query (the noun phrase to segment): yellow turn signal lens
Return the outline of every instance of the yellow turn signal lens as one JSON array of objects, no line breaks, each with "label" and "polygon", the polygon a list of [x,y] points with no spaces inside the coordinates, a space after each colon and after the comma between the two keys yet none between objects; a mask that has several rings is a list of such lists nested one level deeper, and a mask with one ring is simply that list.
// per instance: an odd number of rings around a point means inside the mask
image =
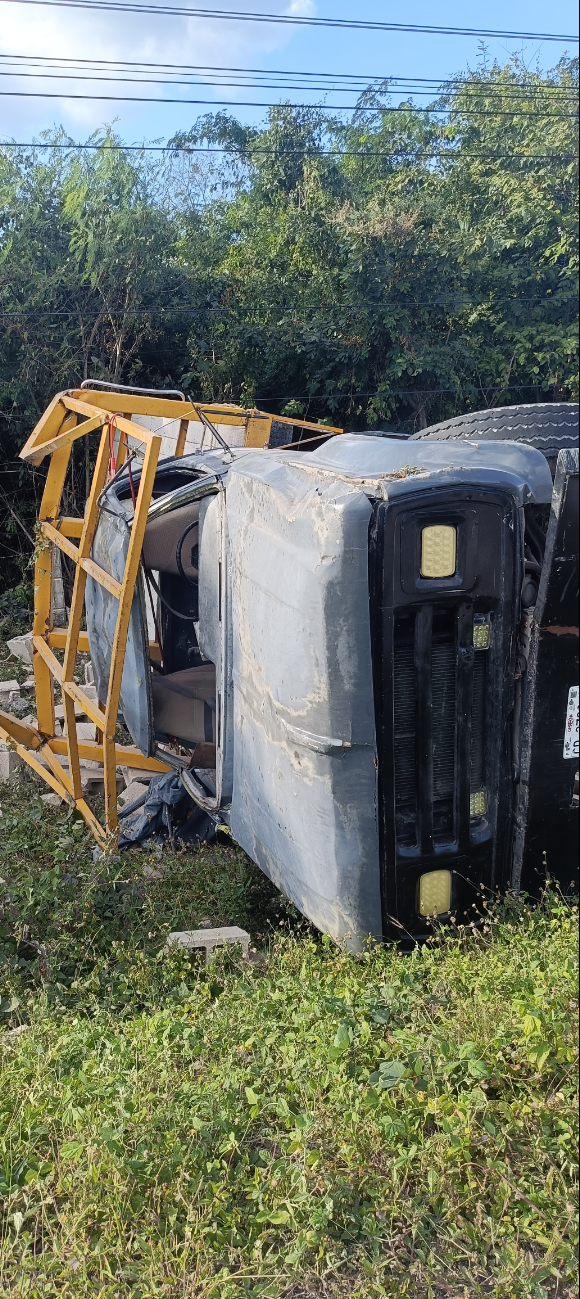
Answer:
[{"label": "yellow turn signal lens", "polygon": [[473,645],[476,650],[488,650],[490,643],[490,625],[487,621],[473,624]]},{"label": "yellow turn signal lens", "polygon": [[421,576],[429,578],[442,578],[454,575],[456,567],[456,528],[449,525],[433,525],[422,529],[421,556]]},{"label": "yellow turn signal lens", "polygon": [[440,870],[427,873],[421,876],[419,884],[419,914],[424,917],[431,917],[447,913],[451,907],[451,872],[447,870]]},{"label": "yellow turn signal lens", "polygon": [[486,811],[486,793],[484,789],[470,793],[470,818],[476,818],[484,815]]}]

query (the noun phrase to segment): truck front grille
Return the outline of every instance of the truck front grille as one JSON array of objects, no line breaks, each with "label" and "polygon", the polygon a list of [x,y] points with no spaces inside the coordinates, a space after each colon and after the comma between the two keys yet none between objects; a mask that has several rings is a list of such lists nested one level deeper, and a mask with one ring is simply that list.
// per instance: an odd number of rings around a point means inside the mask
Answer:
[{"label": "truck front grille", "polygon": [[484,787],[486,683],[486,652],[473,652],[470,632],[472,613],[464,607],[447,610],[425,605],[419,610],[395,618],[393,654],[395,830],[398,846],[429,853],[438,842],[469,841],[469,792]]}]

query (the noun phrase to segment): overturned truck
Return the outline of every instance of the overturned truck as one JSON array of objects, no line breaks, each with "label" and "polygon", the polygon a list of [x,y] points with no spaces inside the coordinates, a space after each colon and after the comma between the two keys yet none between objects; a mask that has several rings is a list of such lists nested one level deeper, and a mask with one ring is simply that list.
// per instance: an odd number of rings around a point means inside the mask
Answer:
[{"label": "overturned truck", "polygon": [[[578,407],[568,402],[484,410],[405,437],[373,432],[356,434],[232,407],[187,403],[181,394],[149,394],[133,389],[106,389],[90,381],[85,388],[57,395],[20,454],[35,465],[51,454],[39,522],[33,643],[38,725],[34,727],[0,713],[0,734],[87,820],[100,843],[115,844],[117,831],[116,765],[158,772],[175,770],[193,803],[230,834],[315,925],[356,950],[368,935],[413,941],[428,933],[434,917],[470,921],[493,892],[511,887],[537,895],[547,874],[567,889],[578,879]],[[83,520],[63,516],[60,501],[74,441],[93,432],[98,442],[92,485]],[[75,567],[68,628],[54,628],[51,616],[52,558],[57,547]],[[81,792],[81,759],[103,762],[106,824],[102,826]],[[90,699],[75,670],[80,652],[90,653],[96,689]],[[97,725],[95,741],[78,738],[75,704]],[[54,684],[63,692],[65,735],[55,726]],[[114,737],[120,720],[134,743],[123,747]]]}]

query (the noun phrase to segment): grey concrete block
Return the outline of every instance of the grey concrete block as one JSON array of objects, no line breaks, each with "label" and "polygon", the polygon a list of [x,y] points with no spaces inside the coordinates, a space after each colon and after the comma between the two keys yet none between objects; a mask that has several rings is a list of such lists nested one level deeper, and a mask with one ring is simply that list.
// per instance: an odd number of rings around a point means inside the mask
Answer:
[{"label": "grey concrete block", "polygon": [[66,607],[64,587],[62,575],[62,566],[61,553],[59,547],[53,546],[52,555],[51,609],[53,627],[67,627],[69,612]]},{"label": "grey concrete block", "polygon": [[16,752],[8,747],[5,743],[0,742],[0,782],[10,780],[22,764],[22,760]]},{"label": "grey concrete block", "polygon": [[127,805],[135,801],[143,795],[147,795],[149,786],[137,781],[133,781],[119,794],[119,802],[123,805]]},{"label": "grey concrete block", "polygon": [[147,771],[143,771],[139,769],[123,766],[120,769],[125,781],[127,787],[133,783],[137,782],[143,785],[149,785],[153,776],[158,773]]},{"label": "grey concrete block", "polygon": [[[95,724],[89,721],[80,721],[76,718],[76,733],[78,742],[94,742],[96,739],[96,728]],[[63,726],[63,732],[66,736],[66,726]]]},{"label": "grey concrete block", "polygon": [[41,801],[47,805],[53,807],[60,807],[64,801],[56,792],[52,792],[41,795]]},{"label": "grey concrete block", "polygon": [[5,681],[0,681],[0,705],[4,707],[5,702],[10,694],[19,692],[20,688],[18,681],[14,679],[12,679]]},{"label": "grey concrete block", "polygon": [[195,949],[206,948],[206,959],[208,961],[215,947],[228,943],[239,943],[242,947],[244,959],[248,960],[250,936],[247,932],[236,926],[224,926],[215,928],[206,928],[195,931],[176,931],[169,934],[165,946],[166,951],[170,950],[172,946],[182,946]]},{"label": "grey concrete block", "polygon": [[76,727],[77,737],[79,741],[92,742],[96,741],[97,729],[95,724],[89,721],[86,722],[79,722]]},{"label": "grey concrete block", "polygon": [[[59,704],[55,706],[55,720],[64,721],[65,712],[64,708],[64,704]],[[74,705],[75,717],[78,720],[87,718],[86,714],[80,705],[75,701]]]},{"label": "grey concrete block", "polygon": [[6,703],[6,711],[16,717],[21,719],[30,711],[30,701],[28,698],[21,696],[20,692],[13,691],[7,696]]},{"label": "grey concrete block", "polygon": [[142,874],[146,879],[155,880],[163,878],[168,872],[169,867],[161,867],[157,869],[147,864],[144,864]]},{"label": "grey concrete block", "polygon": [[[81,771],[81,783],[84,795],[95,796],[104,795],[104,776],[101,769],[100,771],[90,772],[86,772]],[[123,787],[123,781],[121,776],[117,774],[116,781],[117,794],[120,793]]]},{"label": "grey concrete block", "polygon": [[18,658],[27,663],[32,664],[33,659],[32,636],[32,632],[29,632],[24,635],[18,636],[8,640],[7,644],[10,652],[13,656]]},{"label": "grey concrete block", "polygon": [[[104,778],[102,765],[91,760],[81,759],[79,763],[83,796],[98,796],[104,794]],[[122,790],[124,782],[118,768],[116,774],[116,782],[117,794]],[[57,755],[60,764],[68,773],[68,758],[63,755]],[[47,766],[46,760],[37,754],[39,763],[43,766]],[[42,783],[42,778],[38,776],[38,780]]]}]

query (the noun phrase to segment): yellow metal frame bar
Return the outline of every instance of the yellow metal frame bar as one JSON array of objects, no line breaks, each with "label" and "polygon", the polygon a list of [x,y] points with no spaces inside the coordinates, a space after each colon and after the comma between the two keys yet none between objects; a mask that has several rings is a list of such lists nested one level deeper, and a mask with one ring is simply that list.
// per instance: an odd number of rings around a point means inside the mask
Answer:
[{"label": "yellow metal frame bar", "polygon": [[[164,772],[169,766],[142,754],[137,747],[117,745],[114,739],[130,615],[162,438],[136,423],[131,416],[147,415],[180,420],[176,456],[183,455],[189,421],[200,421],[200,409],[214,422],[245,427],[245,445],[263,448],[269,442],[272,420],[331,434],[342,433],[340,429],[227,405],[205,405],[115,392],[81,389],[57,394],[37,424],[19,455],[27,462],[37,466],[49,454],[51,458],[40,508],[35,573],[34,623],[32,640],[37,712],[36,728],[0,710],[0,736],[62,799],[80,811],[100,845],[115,847],[117,835],[116,766],[122,763],[135,769]],[[143,460],[123,579],[120,583],[90,558],[99,515],[99,497],[105,485],[109,468],[112,424],[119,434],[116,462],[119,467],[125,456],[124,435],[141,444]],[[88,634],[81,630],[88,575],[117,599],[118,607],[106,699],[96,704],[73,678],[78,654],[89,650]],[[74,441],[99,430],[100,440],[84,519],[61,515],[61,500]],[[68,627],[55,629],[51,623],[52,562],[55,545],[76,565]],[[80,759],[100,762],[104,770],[105,824],[101,825],[82,795]],[[100,739],[92,744],[78,739],[75,704],[95,723]],[[60,685],[64,709],[65,735],[55,734],[54,681]],[[59,755],[68,757],[68,772],[59,761]],[[62,663],[55,651],[63,652]]]},{"label": "yellow metal frame bar", "polygon": [[[37,727],[30,726],[0,711],[0,735],[63,800],[78,808],[100,844],[115,844],[117,828],[116,766],[121,763],[137,769],[161,772],[168,769],[165,764],[144,756],[137,747],[116,745],[114,738],[127,636],[147,517],[162,438],[123,416],[115,415],[114,428],[142,445],[143,461],[123,580],[118,582],[90,558],[99,515],[98,499],[106,481],[110,455],[111,411],[84,398],[93,394],[59,394],[42,417],[21,452],[22,459],[38,464],[48,453],[51,457],[39,514],[38,543],[35,564],[35,604],[32,642],[37,711]],[[88,575],[117,598],[118,607],[106,700],[95,703],[74,679],[78,653],[89,651],[88,636],[81,629]],[[84,519],[61,516],[61,499],[74,441],[99,430],[99,445]],[[75,563],[75,575],[68,628],[54,629],[51,619],[52,558],[55,545]],[[101,825],[82,795],[80,759],[102,763],[105,795],[105,825]],[[78,739],[75,705],[79,705],[99,730],[100,741],[86,744]],[[64,708],[65,736],[55,733],[54,682],[60,685]],[[59,755],[68,757],[68,772],[59,761]],[[122,446],[116,463],[123,459]],[[61,662],[56,652],[63,651]]]}]

